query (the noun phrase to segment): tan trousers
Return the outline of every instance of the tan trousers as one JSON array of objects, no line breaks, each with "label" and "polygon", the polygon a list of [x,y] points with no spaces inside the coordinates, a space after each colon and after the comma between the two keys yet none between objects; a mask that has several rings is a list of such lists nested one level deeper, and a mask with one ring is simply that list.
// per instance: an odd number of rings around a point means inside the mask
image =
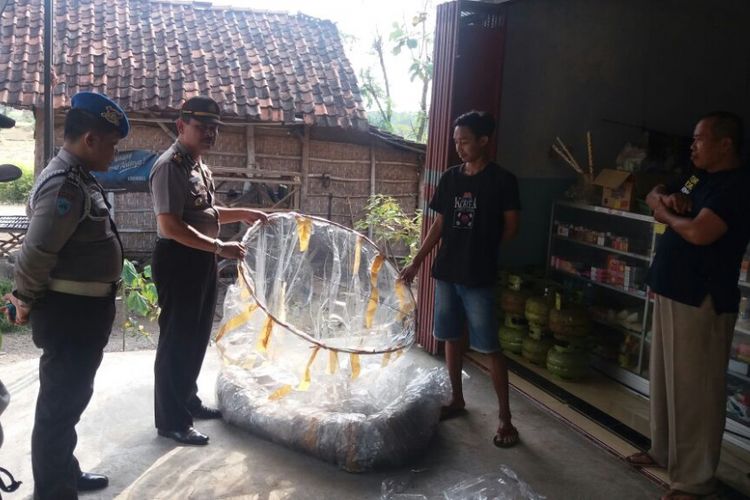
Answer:
[{"label": "tan trousers", "polygon": [[694,307],[657,295],[655,299],[650,364],[651,456],[668,470],[671,488],[703,496],[715,492],[714,475],[718,465],[725,422],[726,402],[726,373],[737,314],[716,314],[709,295],[700,307]]}]

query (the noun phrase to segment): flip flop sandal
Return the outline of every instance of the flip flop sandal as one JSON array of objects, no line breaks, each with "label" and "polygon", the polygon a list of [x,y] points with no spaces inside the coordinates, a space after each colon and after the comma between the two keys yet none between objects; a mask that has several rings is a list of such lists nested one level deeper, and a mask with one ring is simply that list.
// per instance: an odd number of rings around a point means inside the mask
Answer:
[{"label": "flip flop sandal", "polygon": [[[496,447],[501,448],[510,448],[518,444],[520,440],[518,432],[514,426],[509,429],[503,430],[499,430],[493,438],[493,443]],[[510,438],[509,440],[506,438]]]},{"label": "flip flop sandal", "polygon": [[451,419],[456,418],[468,413],[465,407],[447,406],[442,406],[440,410],[440,416],[439,420],[442,421]]},{"label": "flip flop sandal", "polygon": [[625,461],[632,466],[637,468],[652,467],[661,467],[661,465],[656,462],[653,457],[646,452],[639,452],[625,457]]}]

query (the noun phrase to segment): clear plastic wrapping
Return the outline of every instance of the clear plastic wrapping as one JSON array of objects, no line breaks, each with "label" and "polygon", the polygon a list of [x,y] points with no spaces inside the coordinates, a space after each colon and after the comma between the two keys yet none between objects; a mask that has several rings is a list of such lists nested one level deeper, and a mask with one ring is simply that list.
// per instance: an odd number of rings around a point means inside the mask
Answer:
[{"label": "clear plastic wrapping", "polygon": [[444,492],[444,500],[545,500],[547,497],[537,494],[527,483],[520,479],[514,471],[505,465],[500,465],[500,473],[491,473],[466,480],[450,488]]},{"label": "clear plastic wrapping", "polygon": [[364,471],[380,466],[401,464],[417,451],[425,447],[437,428],[440,406],[447,397],[449,384],[444,369],[422,369],[415,365],[413,356],[406,352],[415,338],[415,302],[410,289],[399,280],[396,268],[384,259],[373,242],[349,229],[320,219],[293,214],[274,214],[267,225],[254,225],[243,238],[249,252],[240,267],[240,280],[226,292],[223,321],[216,339],[225,364],[217,383],[218,401],[226,420],[269,439],[309,453],[351,471]]},{"label": "clear plastic wrapping", "polygon": [[[547,498],[538,494],[509,467],[505,465],[501,465],[498,472],[485,474],[463,480],[444,490],[438,497],[444,500],[543,500]],[[380,500],[433,500],[439,498],[434,494],[428,497],[420,492],[419,483],[424,481],[417,481],[417,474],[425,470],[413,470],[406,474],[387,478],[381,482],[381,493]]]}]

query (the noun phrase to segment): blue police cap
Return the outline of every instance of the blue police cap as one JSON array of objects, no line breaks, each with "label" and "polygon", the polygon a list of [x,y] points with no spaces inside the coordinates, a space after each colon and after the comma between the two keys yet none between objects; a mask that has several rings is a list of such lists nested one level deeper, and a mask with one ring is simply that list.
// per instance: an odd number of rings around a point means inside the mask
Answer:
[{"label": "blue police cap", "polygon": [[129,122],[125,113],[118,104],[103,94],[92,92],[79,92],[72,97],[71,104],[71,109],[80,109],[86,111],[116,127],[119,131],[122,138],[128,135],[130,128]]}]

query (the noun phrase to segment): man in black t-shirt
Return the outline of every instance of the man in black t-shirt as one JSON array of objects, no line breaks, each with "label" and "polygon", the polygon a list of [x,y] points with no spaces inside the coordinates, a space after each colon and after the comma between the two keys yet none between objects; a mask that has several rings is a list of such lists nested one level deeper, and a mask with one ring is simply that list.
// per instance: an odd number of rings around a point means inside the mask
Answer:
[{"label": "man in black t-shirt", "polygon": [[668,468],[671,490],[663,498],[697,498],[714,493],[714,474],[718,464],[725,421],[726,393],[726,373],[740,296],[738,288],[739,267],[750,238],[750,177],[746,169],[740,167],[740,146],[743,135],[742,119],[730,113],[718,112],[704,116],[695,127],[691,156],[696,172],[681,182],[670,186],[658,185],[650,192],[647,199],[656,220],[668,226],[660,240],[648,276],[648,283],[655,295],[650,363],[651,449],[626,458],[635,466],[659,466]]},{"label": "man in black t-shirt", "polygon": [[495,287],[499,246],[516,235],[518,230],[520,206],[517,182],[515,176],[486,158],[487,146],[494,129],[494,120],[486,113],[472,111],[457,118],[454,123],[454,141],[457,152],[464,163],[450,168],[442,176],[429,206],[437,215],[414,261],[402,271],[402,277],[407,283],[412,281],[423,261],[437,243],[441,242],[432,270],[432,275],[436,279],[434,337],[446,342],[446,360],[452,387],[452,402],[441,409],[441,419],[455,417],[465,412],[461,375],[463,350],[462,341],[464,326],[468,326],[470,346],[476,351],[488,354],[492,358],[491,372],[493,384],[499,401],[499,426],[493,441],[497,447],[511,447],[519,442],[518,432],[512,424],[508,398],[508,369],[498,341],[498,327],[495,317]]}]

